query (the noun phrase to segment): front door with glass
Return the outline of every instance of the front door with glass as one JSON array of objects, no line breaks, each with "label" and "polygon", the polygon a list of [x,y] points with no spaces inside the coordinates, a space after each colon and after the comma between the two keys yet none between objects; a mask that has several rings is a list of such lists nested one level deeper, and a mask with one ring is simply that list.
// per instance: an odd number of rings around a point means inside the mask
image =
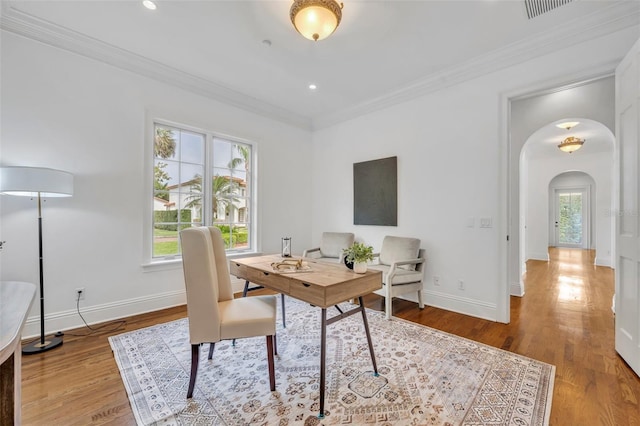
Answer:
[{"label": "front door with glass", "polygon": [[554,222],[555,246],[559,247],[588,248],[588,192],[586,188],[574,188],[570,189],[555,189],[555,218]]}]

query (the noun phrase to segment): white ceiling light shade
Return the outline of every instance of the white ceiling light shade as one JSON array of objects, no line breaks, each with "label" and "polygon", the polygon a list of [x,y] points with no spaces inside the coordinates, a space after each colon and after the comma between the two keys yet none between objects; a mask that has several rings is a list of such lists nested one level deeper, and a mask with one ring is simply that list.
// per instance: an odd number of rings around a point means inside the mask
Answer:
[{"label": "white ceiling light shade", "polygon": [[[576,151],[581,148],[585,141],[584,139],[580,139],[573,136],[569,136],[560,143],[558,147],[562,152],[572,153]],[[568,121],[556,124],[556,127],[566,129],[567,131],[581,123],[577,121]]]},{"label": "white ceiling light shade", "polygon": [[333,33],[340,23],[342,15],[342,10],[343,4],[333,0],[295,0],[290,9],[290,19],[297,31],[307,39],[316,41],[324,39]]},{"label": "white ceiling light shade", "polygon": [[0,170],[0,192],[9,195],[37,197],[39,195],[44,198],[57,197],[68,197],[73,195],[73,174],[55,169],[32,167],[2,167]]},{"label": "white ceiling light shade", "polygon": [[156,5],[153,1],[149,0],[145,0],[142,2],[144,6],[148,9],[152,10],[156,10],[157,6]]},{"label": "white ceiling light shade", "polygon": [[564,122],[556,124],[556,127],[561,128],[568,130],[569,130],[579,124],[581,122],[575,121],[567,121],[569,122]]},{"label": "white ceiling light shade", "polygon": [[573,136],[569,136],[561,142],[558,146],[559,149],[564,152],[571,153],[576,151],[581,148],[585,141],[584,139],[580,139]]}]

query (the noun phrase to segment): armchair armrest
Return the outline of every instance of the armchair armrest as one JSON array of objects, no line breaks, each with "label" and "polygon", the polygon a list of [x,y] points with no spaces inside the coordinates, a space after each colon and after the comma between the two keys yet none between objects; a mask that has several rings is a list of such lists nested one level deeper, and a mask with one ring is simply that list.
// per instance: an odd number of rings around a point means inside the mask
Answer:
[{"label": "armchair armrest", "polygon": [[314,248],[308,249],[303,251],[302,257],[308,257],[309,254],[316,252],[320,252],[320,247],[316,247]]},{"label": "armchair armrest", "polygon": [[422,264],[427,260],[424,258],[418,258],[416,259],[410,259],[394,261],[390,266],[390,269],[388,274],[390,282],[391,281],[392,281],[393,276],[394,277],[399,266],[410,265],[417,265]]}]

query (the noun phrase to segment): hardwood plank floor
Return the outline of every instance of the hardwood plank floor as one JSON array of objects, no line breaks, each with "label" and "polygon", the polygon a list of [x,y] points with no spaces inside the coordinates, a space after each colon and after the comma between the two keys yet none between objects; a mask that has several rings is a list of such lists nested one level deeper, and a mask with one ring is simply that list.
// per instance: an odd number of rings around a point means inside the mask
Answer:
[{"label": "hardwood plank floor", "polygon": [[[551,262],[529,261],[527,267],[525,297],[511,297],[511,324],[500,324],[430,307],[420,311],[415,303],[399,300],[394,300],[394,315],[467,338],[553,364],[557,367],[550,425],[571,425],[640,426],[640,380],[614,351],[614,318],[610,308],[614,285],[614,272],[609,268],[593,266],[593,252],[573,249],[550,249]],[[22,373],[23,395],[23,425],[136,425],[129,402],[107,339],[111,335],[177,319],[186,316],[186,308],[182,306],[127,318],[125,326],[116,332],[80,337],[70,335],[87,333],[84,329],[66,333],[64,346],[43,354],[24,356]],[[381,310],[384,300],[371,294],[364,299],[368,307]]]}]

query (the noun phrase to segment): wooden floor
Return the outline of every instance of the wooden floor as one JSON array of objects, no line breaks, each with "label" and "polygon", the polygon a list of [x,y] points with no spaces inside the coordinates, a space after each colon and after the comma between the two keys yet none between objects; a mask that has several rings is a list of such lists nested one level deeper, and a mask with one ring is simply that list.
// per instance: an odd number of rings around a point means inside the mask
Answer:
[{"label": "wooden floor", "polygon": [[[550,425],[640,425],[640,380],[614,351],[614,319],[610,308],[614,285],[614,275],[612,269],[593,266],[593,252],[573,249],[550,249],[551,262],[528,261],[525,297],[511,297],[511,323],[507,325],[483,320],[430,307],[420,311],[415,303],[394,300],[394,315],[448,332],[552,364],[557,367]],[[115,333],[104,333],[88,337],[65,336],[65,345],[47,353],[23,357],[23,425],[85,425],[94,424],[135,425],[130,405],[107,339],[108,335],[169,321],[187,316],[184,306],[128,318],[125,328]],[[382,309],[382,299],[372,294],[365,299],[368,307]]]}]

